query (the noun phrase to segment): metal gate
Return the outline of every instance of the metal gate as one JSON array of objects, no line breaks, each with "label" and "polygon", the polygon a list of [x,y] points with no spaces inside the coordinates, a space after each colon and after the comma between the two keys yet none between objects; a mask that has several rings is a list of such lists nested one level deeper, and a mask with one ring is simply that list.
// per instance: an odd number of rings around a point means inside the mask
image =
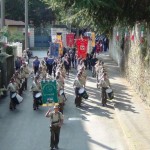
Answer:
[{"label": "metal gate", "polygon": [[51,29],[47,28],[37,27],[39,28],[35,28],[35,47],[49,47],[49,42],[51,42],[50,39],[51,41],[50,36],[50,30]]}]

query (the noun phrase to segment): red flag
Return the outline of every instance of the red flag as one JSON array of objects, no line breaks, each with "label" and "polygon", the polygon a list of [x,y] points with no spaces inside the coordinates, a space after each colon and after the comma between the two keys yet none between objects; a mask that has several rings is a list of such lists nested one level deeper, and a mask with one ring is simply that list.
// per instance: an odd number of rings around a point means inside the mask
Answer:
[{"label": "red flag", "polygon": [[80,57],[84,59],[86,58],[87,52],[88,40],[86,39],[77,39],[76,41],[77,51],[78,57]]},{"label": "red flag", "polygon": [[66,34],[66,42],[68,47],[73,47],[74,45],[74,38],[75,34],[73,33],[68,33],[70,34]]},{"label": "red flag", "polygon": [[144,43],[144,31],[141,31],[140,42],[140,43]]},{"label": "red flag", "polygon": [[132,32],[131,39],[133,42],[134,40],[134,32]]},{"label": "red flag", "polygon": [[125,32],[125,41],[129,40],[128,39],[128,34],[129,33]]}]

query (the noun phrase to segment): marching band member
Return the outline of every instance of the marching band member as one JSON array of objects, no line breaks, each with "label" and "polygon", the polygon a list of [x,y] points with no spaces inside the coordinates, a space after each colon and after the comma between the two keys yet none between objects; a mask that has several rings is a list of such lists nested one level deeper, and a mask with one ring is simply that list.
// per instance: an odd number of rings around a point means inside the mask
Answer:
[{"label": "marching band member", "polygon": [[31,90],[33,93],[33,108],[34,110],[38,109],[38,102],[35,98],[35,95],[41,91],[41,85],[39,81],[38,82],[39,77],[36,76],[33,81],[31,88]]},{"label": "marching band member", "polygon": [[76,107],[80,107],[81,105],[81,101],[82,99],[80,95],[79,94],[79,89],[84,86],[82,85],[80,79],[81,81],[81,74],[79,73],[78,72],[77,76],[74,81],[73,86],[75,90],[75,97],[76,95],[75,99],[75,103]]},{"label": "marching band member", "polygon": [[48,69],[47,68],[46,64],[44,60],[42,60],[40,64],[40,67],[42,67],[42,71],[44,69]]},{"label": "marching band member", "polygon": [[80,78],[81,82],[81,83],[83,86],[85,88],[87,76],[86,71],[84,67],[84,66],[80,69],[81,75],[81,80]]},{"label": "marching band member", "polygon": [[28,67],[26,63],[23,63],[22,68],[23,66],[23,72],[25,81],[24,82],[24,87],[26,91],[27,89],[27,80],[29,76],[30,72]]},{"label": "marching band member", "polygon": [[46,68],[42,68],[41,77],[42,79],[46,79],[47,73],[47,72]]},{"label": "marching band member", "polygon": [[64,63],[64,67],[69,78],[69,74],[70,66],[69,59],[68,55],[65,55]]},{"label": "marching band member", "polygon": [[19,95],[23,94],[22,93],[22,89],[21,76],[19,72],[19,71],[18,69],[15,73],[15,76],[14,77],[17,85],[19,89],[18,90]]},{"label": "marching band member", "polygon": [[23,70],[23,66],[21,66],[20,71],[21,83],[22,84],[21,88],[22,92],[25,88],[25,76],[26,78],[24,71]]},{"label": "marching band member", "polygon": [[100,83],[101,89],[101,94],[102,102],[102,106],[106,106],[107,100],[106,90],[109,86],[110,88],[110,82],[108,78],[106,73],[104,73],[103,78],[101,80],[101,85]]},{"label": "marching band member", "polygon": [[11,98],[9,108],[12,110],[16,109],[16,102],[12,99],[12,95],[15,93],[19,93],[18,92],[19,87],[18,87],[17,83],[16,83],[14,78],[11,78],[10,83],[8,85],[7,90],[11,91],[10,92],[10,100]]}]

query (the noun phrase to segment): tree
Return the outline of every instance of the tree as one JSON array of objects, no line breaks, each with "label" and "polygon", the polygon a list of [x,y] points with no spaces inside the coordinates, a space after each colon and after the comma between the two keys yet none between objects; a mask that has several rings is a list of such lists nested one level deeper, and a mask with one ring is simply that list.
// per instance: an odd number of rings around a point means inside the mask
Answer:
[{"label": "tree", "polygon": [[[93,28],[97,28],[100,31],[110,32],[114,26],[119,24],[132,26],[138,21],[143,21],[150,22],[150,1],[148,0],[142,0],[144,1],[136,0],[43,0],[49,4],[52,9],[55,9],[59,10],[60,14],[64,14],[71,10],[73,12],[69,18],[70,19],[72,19],[72,23],[73,22],[77,20],[79,24],[83,23],[83,25],[86,24]],[[64,15],[62,19],[62,20],[67,19]]]},{"label": "tree", "polygon": [[[42,22],[43,26],[44,25],[48,23],[51,23],[54,19],[55,21],[55,16],[52,10],[52,9],[49,8],[49,5],[40,0],[29,0],[29,22],[32,21],[35,27],[36,26],[40,26]],[[5,3],[6,9],[6,15],[5,15],[7,19],[18,20],[24,21],[25,16],[24,15],[25,9],[24,5],[25,1],[23,0],[6,0],[6,5]]]}]

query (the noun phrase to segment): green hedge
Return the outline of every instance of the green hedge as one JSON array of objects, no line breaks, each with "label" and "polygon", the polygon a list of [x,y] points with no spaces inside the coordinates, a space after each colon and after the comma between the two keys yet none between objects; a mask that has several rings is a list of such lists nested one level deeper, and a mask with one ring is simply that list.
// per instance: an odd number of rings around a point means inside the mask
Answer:
[{"label": "green hedge", "polygon": [[5,49],[6,53],[10,55],[14,55],[13,54],[15,47],[13,46],[9,46],[7,45]]}]

